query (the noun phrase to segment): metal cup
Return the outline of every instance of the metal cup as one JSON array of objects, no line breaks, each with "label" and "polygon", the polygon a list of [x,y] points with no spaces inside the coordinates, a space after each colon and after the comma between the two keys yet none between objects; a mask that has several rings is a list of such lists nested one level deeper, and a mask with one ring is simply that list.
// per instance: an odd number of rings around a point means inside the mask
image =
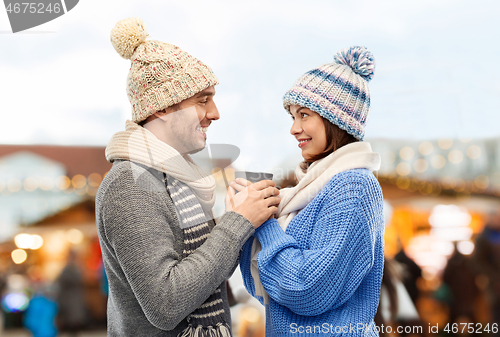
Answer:
[{"label": "metal cup", "polygon": [[235,179],[240,178],[246,179],[252,183],[255,183],[264,180],[271,180],[273,179],[273,175],[272,173],[260,172],[240,171],[235,171]]}]

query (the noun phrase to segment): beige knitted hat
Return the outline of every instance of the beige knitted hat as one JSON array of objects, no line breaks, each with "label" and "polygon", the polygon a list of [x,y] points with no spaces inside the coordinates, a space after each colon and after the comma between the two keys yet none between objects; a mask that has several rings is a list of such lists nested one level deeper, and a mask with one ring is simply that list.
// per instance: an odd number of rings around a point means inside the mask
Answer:
[{"label": "beige knitted hat", "polygon": [[138,123],[155,113],[193,96],[203,90],[219,83],[216,77],[208,66],[176,46],[155,40],[145,40],[148,36],[145,25],[140,18],[128,18],[118,22],[111,32],[111,42],[116,51],[124,58],[131,60],[131,66],[127,80],[127,94],[132,107],[132,118],[134,122]]}]

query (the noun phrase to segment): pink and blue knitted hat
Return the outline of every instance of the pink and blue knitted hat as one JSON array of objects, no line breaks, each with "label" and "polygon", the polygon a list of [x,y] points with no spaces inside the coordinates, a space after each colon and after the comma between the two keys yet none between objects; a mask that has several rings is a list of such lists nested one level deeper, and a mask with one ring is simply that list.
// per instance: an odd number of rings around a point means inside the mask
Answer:
[{"label": "pink and blue knitted hat", "polygon": [[375,62],[372,54],[366,47],[354,46],[339,51],[334,57],[334,62],[326,64],[307,72],[297,80],[291,89],[286,92],[283,98],[284,109],[289,110],[290,105],[297,105],[308,108],[317,113],[350,134],[359,140],[363,140],[370,106],[370,97],[368,83],[373,77]]}]

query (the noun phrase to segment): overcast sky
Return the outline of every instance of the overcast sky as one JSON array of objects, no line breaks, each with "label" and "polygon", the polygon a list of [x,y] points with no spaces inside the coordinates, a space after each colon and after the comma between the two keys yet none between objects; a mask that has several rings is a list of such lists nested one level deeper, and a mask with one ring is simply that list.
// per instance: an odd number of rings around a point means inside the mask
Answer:
[{"label": "overcast sky", "polygon": [[374,77],[370,84],[372,106],[366,131],[367,139],[417,139],[498,137],[499,125],[500,68],[498,64],[500,24],[498,18],[500,3],[496,1],[433,0],[405,1],[398,0],[254,1],[222,1],[82,0],[75,8],[60,18],[22,33],[12,34],[6,12],[0,9],[0,101],[1,107],[0,144],[106,145],[112,134],[124,128],[124,121],[131,116],[125,89],[125,82],[130,63],[115,52],[109,41],[110,30],[118,20],[137,15],[144,20],[151,38],[177,45],[209,65],[219,78],[216,100],[222,117],[208,130],[208,142],[233,144],[241,148],[240,167],[266,170],[300,153],[295,140],[288,132],[292,121],[283,110],[281,97],[299,76],[310,69],[332,61],[335,51],[353,45],[364,45],[372,51],[377,63]]}]

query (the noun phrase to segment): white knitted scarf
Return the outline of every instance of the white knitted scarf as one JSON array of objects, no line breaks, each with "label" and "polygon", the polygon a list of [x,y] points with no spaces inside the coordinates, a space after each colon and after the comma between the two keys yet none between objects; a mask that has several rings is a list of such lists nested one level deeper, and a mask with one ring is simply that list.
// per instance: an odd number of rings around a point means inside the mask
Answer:
[{"label": "white knitted scarf", "polygon": [[[322,159],[314,162],[308,168],[306,173],[303,172],[299,164],[296,169],[295,173],[299,182],[295,187],[282,189],[280,191],[281,201],[278,210],[278,223],[284,232],[290,222],[301,210],[307,206],[336,174],[344,171],[361,168],[365,168],[371,171],[375,171],[380,168],[381,160],[380,155],[372,151],[370,143],[366,142],[355,142],[344,146]],[[260,242],[255,238],[252,246],[251,259],[251,274],[254,280],[256,295],[263,297],[265,305],[269,300],[269,296],[264,289],[259,277],[257,259],[257,255],[261,250]]]},{"label": "white knitted scarf", "polygon": [[126,130],[115,133],[112,137],[106,149],[105,154],[108,161],[112,162],[119,159],[135,162],[165,173],[186,184],[192,189],[206,214],[213,215],[212,211],[215,201],[215,179],[210,175],[205,174],[199,166],[187,155],[182,156],[179,152],[172,147],[158,139],[152,132],[127,119],[126,124]]}]

